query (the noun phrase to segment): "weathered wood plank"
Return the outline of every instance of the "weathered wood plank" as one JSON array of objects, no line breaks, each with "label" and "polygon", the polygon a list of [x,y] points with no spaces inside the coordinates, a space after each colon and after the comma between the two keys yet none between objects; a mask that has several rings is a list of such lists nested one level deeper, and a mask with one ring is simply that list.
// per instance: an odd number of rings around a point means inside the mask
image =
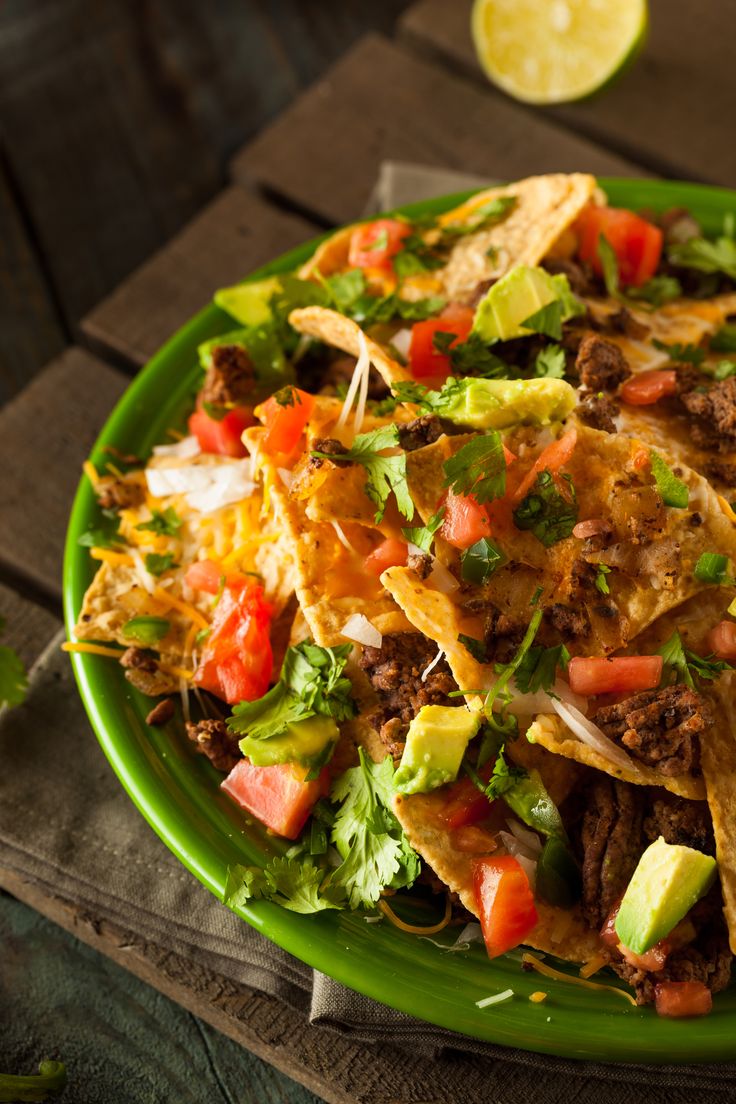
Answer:
[{"label": "weathered wood plank", "polygon": [[11,161],[68,320],[75,322],[185,223],[221,187],[226,159],[370,25],[389,30],[408,0],[375,0],[368,6],[356,0],[282,0],[278,5],[227,0],[204,6],[196,0],[130,0],[59,0],[52,4],[0,4],[0,123]]},{"label": "weathered wood plank", "polygon": [[33,374],[62,349],[66,342],[57,311],[13,195],[3,164],[0,158],[0,331],[2,338],[0,349],[0,405],[7,401],[26,384]]},{"label": "weathered wood plank", "polygon": [[56,599],[60,597],[63,544],[72,498],[80,476],[80,469],[105,419],[128,382],[124,376],[81,349],[72,347],[46,367],[20,395],[0,411],[0,439],[3,449],[3,478],[0,482],[0,564]]},{"label": "weathered wood plank", "polygon": [[252,179],[325,219],[341,222],[357,217],[367,200],[381,160],[391,158],[447,166],[499,178],[511,179],[536,172],[577,169],[601,173],[641,175],[640,169],[545,120],[534,117],[508,102],[408,53],[379,36],[367,36],[328,73],[232,160],[232,171],[235,179]]},{"label": "weathered wood plank", "polygon": [[153,257],[134,273],[82,321],[82,331],[95,349],[110,350],[136,365],[144,363],[189,318],[209,301],[215,289],[235,282],[266,261],[317,233],[317,227],[300,217],[282,212],[239,187],[234,186],[227,189]]},{"label": "weathered wood plank", "polygon": [[32,665],[61,626],[60,620],[46,609],[36,603],[22,597],[12,589],[0,584],[0,643],[13,647],[16,651],[27,669]]},{"label": "weathered wood plank", "polygon": [[[732,186],[736,177],[736,145],[726,137],[724,120],[736,107],[736,87],[733,80],[732,49],[736,21],[732,0],[714,0],[695,9],[687,0],[650,0],[650,34],[643,52],[630,70],[600,96],[584,102],[547,109],[526,109],[535,118],[560,123],[657,173]],[[422,49],[425,55],[449,63],[460,73],[471,75],[488,87],[474,53],[470,32],[471,0],[423,0],[410,8],[401,22],[401,37]]]}]

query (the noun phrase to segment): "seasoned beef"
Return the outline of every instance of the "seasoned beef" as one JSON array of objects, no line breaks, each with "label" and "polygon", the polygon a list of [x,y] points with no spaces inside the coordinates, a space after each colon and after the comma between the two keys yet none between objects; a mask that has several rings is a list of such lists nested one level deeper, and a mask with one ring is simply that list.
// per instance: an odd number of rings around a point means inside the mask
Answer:
[{"label": "seasoned beef", "polygon": [[246,350],[238,345],[218,345],[212,349],[210,363],[200,395],[201,401],[220,406],[233,405],[242,405],[249,402],[255,386],[255,372],[253,364]]},{"label": "seasoned beef", "polygon": [[581,841],[583,853],[582,872],[582,906],[585,917],[593,927],[600,928],[614,905],[624,891],[638,863],[642,850],[642,821],[644,797],[643,788],[615,780],[603,775],[597,775],[588,790],[588,805],[582,819]]},{"label": "seasoned beef", "polygon": [[666,245],[680,244],[703,235],[700,225],[691,213],[685,207],[674,207],[661,214],[658,219],[659,225],[663,231]]},{"label": "seasoned beef", "polygon": [[585,424],[595,429],[609,433],[617,432],[614,418],[620,413],[620,408],[616,403],[601,392],[585,392],[580,395],[576,411],[578,417]]},{"label": "seasoned beef", "polygon": [[552,275],[562,274],[567,277],[572,292],[578,296],[585,297],[596,296],[599,292],[599,286],[596,282],[592,269],[586,262],[580,262],[569,259],[547,258],[542,263],[544,269]]},{"label": "seasoned beef", "polygon": [[606,320],[609,329],[633,340],[646,340],[650,330],[648,326],[636,319],[628,308],[621,306],[617,311],[610,314]]},{"label": "seasoned beef", "polygon": [[577,355],[575,366],[584,387],[594,392],[603,391],[613,391],[632,374],[625,356],[617,345],[591,333],[582,340]]},{"label": "seasoned beef", "polygon": [[652,798],[648,812],[643,825],[645,835],[650,843],[662,836],[669,845],[684,845],[708,854],[714,854],[715,850],[711,816],[706,802],[689,800],[675,796],[664,790],[652,790]]},{"label": "seasoned beef", "polygon": [[515,656],[524,635],[527,626],[522,626],[494,606],[485,606],[485,615],[483,639],[486,649],[487,662],[508,663]]},{"label": "seasoned beef", "polygon": [[404,723],[398,718],[394,717],[382,724],[379,730],[379,738],[385,749],[385,753],[390,754],[396,765],[400,761],[405,747],[408,725]]},{"label": "seasoned beef", "polygon": [[444,431],[441,421],[435,414],[425,414],[406,424],[398,425],[399,444],[405,451],[410,452],[435,442],[443,435]]},{"label": "seasoned beef", "polygon": [[156,658],[143,649],[133,646],[126,649],[122,654],[119,661],[122,666],[127,669],[137,669],[152,673],[158,671],[158,664]]},{"label": "seasoned beef", "polygon": [[721,991],[730,983],[732,955],[729,947],[728,934],[722,916],[715,918],[698,932],[693,942],[671,953],[660,971],[648,972],[634,966],[622,959],[615,959],[611,964],[616,973],[634,988],[637,1004],[642,1005],[654,1000],[656,983],[667,981],[698,981],[703,983],[714,993]]},{"label": "seasoned beef", "polygon": [[590,632],[590,621],[584,608],[574,608],[564,604],[558,603],[551,606],[547,612],[552,625],[565,641],[587,637]]},{"label": "seasoned beef", "polygon": [[[325,387],[336,389],[350,383],[357,361],[355,357],[345,356],[338,356],[325,365],[323,354],[314,365],[299,363],[299,372],[300,386],[304,385],[308,391],[318,391]],[[372,365],[370,369],[367,395],[370,400],[379,401],[387,397],[390,392],[384,380]]]},{"label": "seasoned beef", "polygon": [[120,510],[137,507],[142,504],[145,498],[145,489],[140,483],[116,479],[102,487],[97,496],[100,507],[104,509]]},{"label": "seasoned beef", "polygon": [[656,767],[663,775],[671,776],[699,770],[699,745],[696,738],[711,722],[710,710],[703,697],[681,684],[656,690],[644,691],[613,705],[603,707],[596,712],[591,720],[609,737],[646,765]]},{"label": "seasoned beef", "polygon": [[[332,463],[340,467],[348,467],[355,463],[351,460],[339,458],[345,455],[347,447],[338,440],[330,438],[320,438],[314,440],[312,444],[312,451],[325,453],[329,455]],[[319,469],[325,464],[325,457],[311,455],[308,462],[310,469]]]},{"label": "seasoned beef", "polygon": [[694,442],[703,448],[724,451],[736,448],[736,377],[731,377],[716,384],[707,391],[695,390],[681,395],[681,400],[692,418],[691,431]]},{"label": "seasoned beef", "polygon": [[187,736],[195,745],[195,749],[209,758],[215,768],[223,772],[229,772],[242,757],[238,744],[238,738],[236,734],[230,732],[224,720],[214,719],[205,719],[197,722],[187,722],[186,727]]},{"label": "seasoned beef", "polygon": [[707,463],[705,467],[705,473],[710,480],[715,483],[730,489],[736,487],[736,463],[723,460],[712,460]]},{"label": "seasoned beef", "polygon": [[173,717],[175,711],[172,697],[167,697],[160,701],[150,711],[146,717],[146,724],[153,727],[164,725]]},{"label": "seasoned beef", "polygon": [[407,562],[407,566],[416,573],[420,579],[426,579],[432,571],[432,557],[427,553],[409,551]]},{"label": "seasoned beef", "polygon": [[382,712],[376,718],[382,722],[394,718],[408,724],[422,706],[431,704],[450,705],[449,693],[458,689],[444,657],[431,670],[423,682],[422,674],[437,655],[437,644],[421,634],[410,632],[384,635],[381,648],[365,647],[359,663],[366,672],[381,702]]}]

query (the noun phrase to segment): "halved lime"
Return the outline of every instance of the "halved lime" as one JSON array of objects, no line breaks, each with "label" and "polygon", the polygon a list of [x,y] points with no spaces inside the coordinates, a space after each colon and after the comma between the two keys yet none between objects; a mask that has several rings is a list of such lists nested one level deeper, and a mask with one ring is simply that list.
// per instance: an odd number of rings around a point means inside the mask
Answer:
[{"label": "halved lime", "polygon": [[474,43],[481,64],[488,77],[511,96],[528,103],[551,104],[580,99],[600,89],[630,61],[643,42],[647,26],[647,0],[475,0],[471,24]]}]

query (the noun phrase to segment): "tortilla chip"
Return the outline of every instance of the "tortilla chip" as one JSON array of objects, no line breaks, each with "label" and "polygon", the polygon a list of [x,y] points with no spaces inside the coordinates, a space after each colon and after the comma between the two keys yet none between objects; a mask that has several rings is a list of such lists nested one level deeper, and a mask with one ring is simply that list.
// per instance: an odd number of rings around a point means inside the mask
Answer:
[{"label": "tortilla chip", "polygon": [[323,241],[317,248],[311,258],[302,265],[297,274],[300,279],[312,279],[317,272],[323,277],[327,277],[348,267],[348,263],[350,240],[357,224],[352,224],[342,228]]},{"label": "tortilla chip", "polygon": [[513,195],[517,197],[517,204],[504,219],[494,226],[462,237],[453,248],[447,265],[436,273],[442,280],[447,296],[455,302],[470,302],[480,283],[499,278],[513,267],[522,264],[533,266],[541,261],[591,198],[596,187],[595,177],[585,174],[550,174],[525,179],[505,186],[493,188],[477,194],[458,208],[440,217],[440,225],[466,222],[477,208],[497,198]]},{"label": "tortilla chip", "polygon": [[[412,846],[451,891],[457,893],[466,909],[474,915],[478,916],[473,887],[472,865],[474,856],[453,847],[450,833],[443,826],[439,816],[445,797],[438,792],[408,796],[397,795],[394,801],[394,811]],[[577,907],[566,911],[538,900],[534,902],[540,919],[526,940],[525,944],[563,959],[579,962],[591,959],[600,951],[598,933],[590,929]],[[489,851],[494,850],[494,841],[489,832]]]},{"label": "tortilla chip", "polygon": [[708,738],[701,740],[701,761],[709,807],[712,815],[718,866],[724,900],[724,913],[728,926],[731,950],[736,954],[736,785],[734,781],[736,777],[736,673],[725,673],[707,694],[717,711],[717,721],[708,734]]},{"label": "tortilla chip", "polygon": [[[293,310],[289,316],[289,323],[299,333],[314,337],[357,358],[360,354],[359,336],[362,331],[357,323],[334,310],[317,306],[312,306]],[[364,334],[366,345],[371,363],[378,371],[388,386],[397,381],[408,381],[414,379],[409,369],[392,358],[374,341]]]}]

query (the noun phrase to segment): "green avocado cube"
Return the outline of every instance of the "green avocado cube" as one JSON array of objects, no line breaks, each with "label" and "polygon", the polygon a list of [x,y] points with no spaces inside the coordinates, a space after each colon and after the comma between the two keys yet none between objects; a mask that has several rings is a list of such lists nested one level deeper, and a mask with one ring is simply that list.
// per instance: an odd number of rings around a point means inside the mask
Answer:
[{"label": "green avocado cube", "polygon": [[331,753],[329,745],[335,745],[339,737],[339,728],[332,717],[316,714],[301,720],[289,723],[284,733],[263,739],[257,739],[247,736],[240,740],[239,747],[243,754],[248,757],[254,766],[267,766],[288,762],[294,762],[309,766],[327,762]]},{"label": "green avocado cube", "polygon": [[472,330],[487,342],[527,336],[532,332],[521,324],[553,301],[560,300],[562,304],[562,321],[568,319],[581,311],[581,305],[571,293],[567,279],[564,275],[553,276],[540,267],[518,265],[493,284],[476,308]]},{"label": "green avocado cube", "polygon": [[715,858],[683,845],[669,845],[661,836],[644,851],[625,893],[615,921],[616,933],[625,947],[637,954],[643,954],[666,936],[679,922],[700,898],[706,894],[715,880],[717,866]]},{"label": "green avocado cube", "polygon": [[552,378],[539,378],[524,380],[494,380],[478,378],[466,378],[447,390],[447,397],[438,403],[438,411],[442,417],[456,424],[482,430],[494,429],[503,430],[521,424],[541,426],[565,419],[574,408],[577,400],[575,389],[563,380]]},{"label": "green avocado cube", "polygon": [[270,322],[272,318],[269,302],[273,294],[281,287],[279,278],[275,276],[258,281],[243,283],[216,291],[214,297],[215,304],[242,325],[257,326]]},{"label": "green avocado cube", "polygon": [[403,794],[426,793],[456,779],[464,753],[470,740],[477,734],[482,720],[482,713],[471,711],[464,706],[452,707],[429,705],[423,707],[410,723],[406,743],[400,764],[394,776],[394,789]]}]

